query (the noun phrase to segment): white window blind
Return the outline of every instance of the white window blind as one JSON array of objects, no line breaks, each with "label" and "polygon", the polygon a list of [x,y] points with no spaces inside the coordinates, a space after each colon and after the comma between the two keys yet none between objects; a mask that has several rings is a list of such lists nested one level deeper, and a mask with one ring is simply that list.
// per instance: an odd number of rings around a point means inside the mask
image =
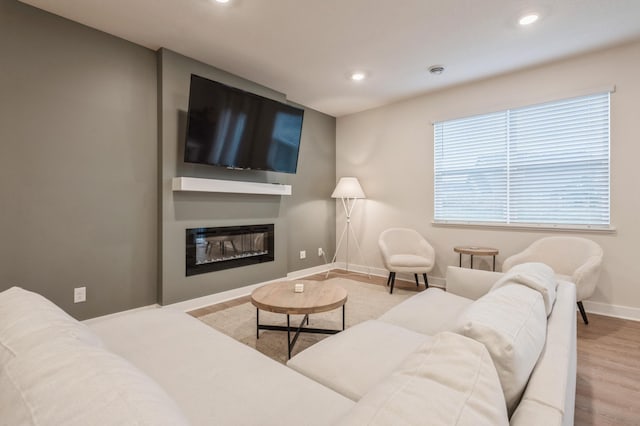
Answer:
[{"label": "white window blind", "polygon": [[473,222],[503,224],[521,224],[585,225],[606,226],[610,225],[609,181],[609,92],[460,119],[438,122],[434,126],[434,179],[435,207],[434,218],[436,222]]}]

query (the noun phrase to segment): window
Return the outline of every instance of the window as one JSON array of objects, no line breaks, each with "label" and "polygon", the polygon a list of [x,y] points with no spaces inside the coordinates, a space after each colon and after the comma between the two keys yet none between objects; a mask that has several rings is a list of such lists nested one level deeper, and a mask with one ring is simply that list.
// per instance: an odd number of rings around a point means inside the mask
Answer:
[{"label": "window", "polygon": [[435,205],[434,219],[436,223],[491,223],[496,224],[605,227],[610,225],[609,168],[609,112],[610,98],[608,92],[510,110],[434,123],[434,183]]}]

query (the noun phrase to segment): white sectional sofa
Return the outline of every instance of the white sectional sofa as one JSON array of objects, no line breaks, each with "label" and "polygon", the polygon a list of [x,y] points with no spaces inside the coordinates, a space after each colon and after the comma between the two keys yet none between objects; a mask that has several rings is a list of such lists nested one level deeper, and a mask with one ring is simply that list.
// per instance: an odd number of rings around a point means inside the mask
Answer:
[{"label": "white sectional sofa", "polygon": [[0,294],[0,426],[42,425],[63,426],[132,425],[325,425],[334,423],[351,409],[354,402],[219,332],[186,314],[170,308],[149,309],[114,316],[93,322],[88,326],[73,319],[41,296],[15,287]]},{"label": "white sectional sofa", "polygon": [[[499,378],[497,388],[503,390],[502,403],[506,411],[502,420],[499,413],[481,409],[471,421],[451,424],[500,424],[508,422],[513,425],[573,425],[575,397],[576,363],[576,331],[575,286],[568,282],[556,282],[551,269],[541,264],[530,264],[514,268],[509,274],[448,267],[446,291],[431,287],[396,306],[377,319],[358,324],[337,335],[329,337],[298,354],[287,365],[359,403],[349,414],[356,424],[385,424],[377,421],[391,413],[399,419],[406,415],[408,424],[414,423],[412,416],[420,409],[424,416],[450,399],[446,392],[448,380],[466,374],[460,367],[474,360],[458,357],[441,365],[442,376],[430,375],[426,377],[416,367],[413,379],[431,380],[420,389],[425,401],[413,406],[398,403],[406,396],[401,392],[392,399],[377,398],[373,403],[370,396],[378,388],[387,388],[386,383],[399,371],[406,371],[408,362],[418,349],[427,353],[441,334],[454,332],[487,348]],[[353,417],[362,404],[376,407],[376,414],[369,412],[363,417]],[[441,386],[433,385],[438,379]]]},{"label": "white sectional sofa", "polygon": [[[484,332],[497,303],[510,303],[499,298],[497,302],[483,295],[505,296],[499,287],[489,291],[496,281],[504,281],[502,274],[452,268],[448,271],[447,292],[431,288],[403,302],[378,319],[366,322],[328,338],[293,357],[286,367],[205,325],[186,314],[169,308],[148,309],[114,316],[84,324],[76,321],[41,296],[15,287],[0,294],[0,425],[111,425],[134,424],[161,425],[236,425],[423,424],[494,425],[510,423],[517,425],[572,425],[575,388],[575,287],[567,282],[531,290],[530,286],[508,283],[501,288],[523,287],[536,325],[508,321],[507,332],[520,330],[539,335],[540,322],[544,323],[542,347],[536,355],[537,339],[514,339],[505,349],[499,333]],[[505,396],[504,387],[511,367],[518,372],[533,361],[532,374],[514,378],[524,381],[524,392]],[[516,314],[507,306],[498,320]],[[495,356],[500,350],[507,350],[501,365]],[[526,351],[516,350],[521,343]]]}]

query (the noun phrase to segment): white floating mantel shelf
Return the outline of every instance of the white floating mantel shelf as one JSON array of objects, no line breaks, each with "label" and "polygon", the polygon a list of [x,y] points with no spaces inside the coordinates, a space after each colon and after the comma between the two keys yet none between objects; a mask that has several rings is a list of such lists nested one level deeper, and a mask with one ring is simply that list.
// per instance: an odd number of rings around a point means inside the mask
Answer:
[{"label": "white floating mantel shelf", "polygon": [[275,195],[291,195],[292,191],[291,185],[254,182],[235,181],[187,177],[173,177],[172,187],[173,191],[217,192],[220,193],[237,193],[252,194]]}]

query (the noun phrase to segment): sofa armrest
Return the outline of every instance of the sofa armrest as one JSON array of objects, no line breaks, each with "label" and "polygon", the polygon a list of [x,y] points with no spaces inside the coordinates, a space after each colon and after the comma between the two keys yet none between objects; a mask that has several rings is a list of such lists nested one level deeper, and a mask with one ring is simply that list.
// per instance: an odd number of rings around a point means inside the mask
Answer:
[{"label": "sofa armrest", "polygon": [[454,266],[448,266],[446,278],[446,291],[466,298],[476,300],[488,292],[496,281],[502,277],[504,273],[456,267]]},{"label": "sofa armrest", "polygon": [[574,425],[574,412],[575,408],[577,360],[576,301],[575,284],[564,281],[558,281],[556,302],[547,323],[547,337],[545,346],[532,373],[520,403],[511,418],[511,426],[531,426],[543,424],[549,426],[567,426]]},{"label": "sofa armrest", "polygon": [[572,282],[576,285],[577,297],[578,301],[589,298],[594,292],[599,278],[602,261],[602,256],[591,256],[587,261],[575,270],[572,276]]}]

